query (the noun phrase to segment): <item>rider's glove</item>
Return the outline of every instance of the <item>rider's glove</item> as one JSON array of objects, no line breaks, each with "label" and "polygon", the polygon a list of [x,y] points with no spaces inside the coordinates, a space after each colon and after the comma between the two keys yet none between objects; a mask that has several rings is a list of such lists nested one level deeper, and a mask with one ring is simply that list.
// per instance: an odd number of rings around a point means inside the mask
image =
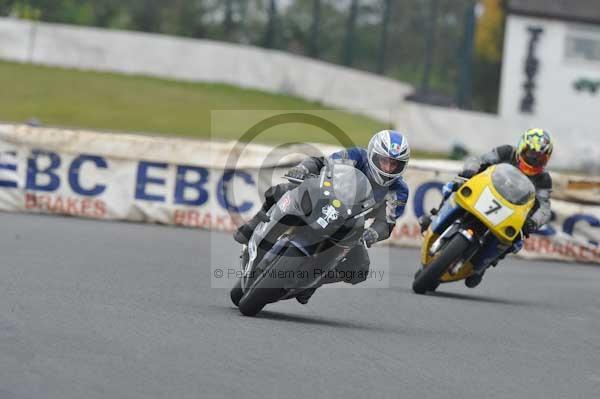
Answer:
[{"label": "rider's glove", "polygon": [[478,173],[477,172],[477,171],[473,169],[465,169],[460,172],[459,172],[458,176],[469,179]]},{"label": "rider's glove", "polygon": [[520,239],[519,239],[515,241],[510,249],[514,254],[518,253],[523,247],[524,245],[524,241]]},{"label": "rider's glove", "polygon": [[294,179],[303,180],[309,174],[309,170],[303,165],[300,164],[288,170],[286,174],[286,176]]},{"label": "rider's glove", "polygon": [[452,181],[445,184],[442,189],[443,198],[446,199],[457,189],[458,185],[458,183],[454,181]]},{"label": "rider's glove", "polygon": [[536,231],[537,231],[538,228],[536,222],[531,219],[527,219],[522,229],[524,235],[527,237],[532,233]]},{"label": "rider's glove", "polygon": [[362,237],[365,244],[369,249],[374,243],[378,241],[379,236],[378,232],[373,229],[374,228],[369,228],[364,231],[363,236],[364,237]]}]

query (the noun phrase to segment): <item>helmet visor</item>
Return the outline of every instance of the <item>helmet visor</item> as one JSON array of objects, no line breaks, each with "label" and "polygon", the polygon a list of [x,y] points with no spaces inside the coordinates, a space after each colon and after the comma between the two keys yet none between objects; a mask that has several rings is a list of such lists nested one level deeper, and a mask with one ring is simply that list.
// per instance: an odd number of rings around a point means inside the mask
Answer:
[{"label": "helmet visor", "polygon": [[372,158],[374,163],[381,173],[384,175],[392,177],[400,174],[406,169],[407,162],[392,158],[388,157],[375,153]]},{"label": "helmet visor", "polygon": [[549,158],[547,154],[537,151],[530,149],[525,149],[521,154],[521,159],[529,165],[533,167],[544,167],[547,163]]}]

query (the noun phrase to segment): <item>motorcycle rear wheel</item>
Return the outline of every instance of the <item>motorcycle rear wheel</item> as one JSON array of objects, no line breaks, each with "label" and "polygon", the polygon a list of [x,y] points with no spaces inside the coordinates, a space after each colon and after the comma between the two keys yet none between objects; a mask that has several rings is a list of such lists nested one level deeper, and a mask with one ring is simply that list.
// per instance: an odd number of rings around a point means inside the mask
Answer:
[{"label": "motorcycle rear wheel", "polygon": [[440,283],[440,279],[450,266],[455,264],[461,258],[463,254],[469,246],[469,242],[462,234],[457,234],[441,249],[439,255],[431,262],[429,266],[421,270],[415,277],[412,288],[415,293],[423,295],[428,291],[432,292],[436,290]]}]

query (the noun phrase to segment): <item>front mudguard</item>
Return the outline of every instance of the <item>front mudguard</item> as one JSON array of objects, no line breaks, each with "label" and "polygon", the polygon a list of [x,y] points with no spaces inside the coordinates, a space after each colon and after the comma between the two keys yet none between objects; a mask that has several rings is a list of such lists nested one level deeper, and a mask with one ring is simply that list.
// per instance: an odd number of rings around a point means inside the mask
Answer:
[{"label": "front mudguard", "polygon": [[[423,267],[427,267],[431,262],[434,256],[444,245],[444,243],[448,242],[455,236],[459,234],[466,238],[469,243],[469,247],[465,251],[462,259],[465,263],[477,253],[481,247],[481,240],[477,235],[477,233],[468,227],[464,226],[463,220],[458,220],[451,224],[440,234],[435,233],[432,227],[428,229],[425,235],[425,241],[422,250],[422,263]],[[431,249],[435,249],[434,253],[431,253]]]},{"label": "front mudguard", "polygon": [[[301,218],[303,216],[298,197],[298,186],[283,195],[276,204],[275,203],[267,213],[269,220],[258,224],[251,237],[248,244],[248,259],[246,263],[243,267],[244,276],[250,275],[265,255],[272,251],[272,246],[276,244],[279,237],[294,226],[289,226],[285,223],[284,218],[295,217]],[[245,287],[246,283],[244,281],[241,286]]]}]

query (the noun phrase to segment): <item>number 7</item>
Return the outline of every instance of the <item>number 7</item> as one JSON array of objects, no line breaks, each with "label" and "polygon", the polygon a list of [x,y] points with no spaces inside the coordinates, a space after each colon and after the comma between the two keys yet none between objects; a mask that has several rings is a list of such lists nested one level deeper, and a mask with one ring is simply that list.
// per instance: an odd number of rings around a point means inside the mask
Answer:
[{"label": "number 7", "polygon": [[491,215],[493,213],[495,213],[501,209],[502,209],[502,205],[497,201],[498,200],[492,199],[494,206],[490,207],[490,209],[484,213],[487,215]]}]

